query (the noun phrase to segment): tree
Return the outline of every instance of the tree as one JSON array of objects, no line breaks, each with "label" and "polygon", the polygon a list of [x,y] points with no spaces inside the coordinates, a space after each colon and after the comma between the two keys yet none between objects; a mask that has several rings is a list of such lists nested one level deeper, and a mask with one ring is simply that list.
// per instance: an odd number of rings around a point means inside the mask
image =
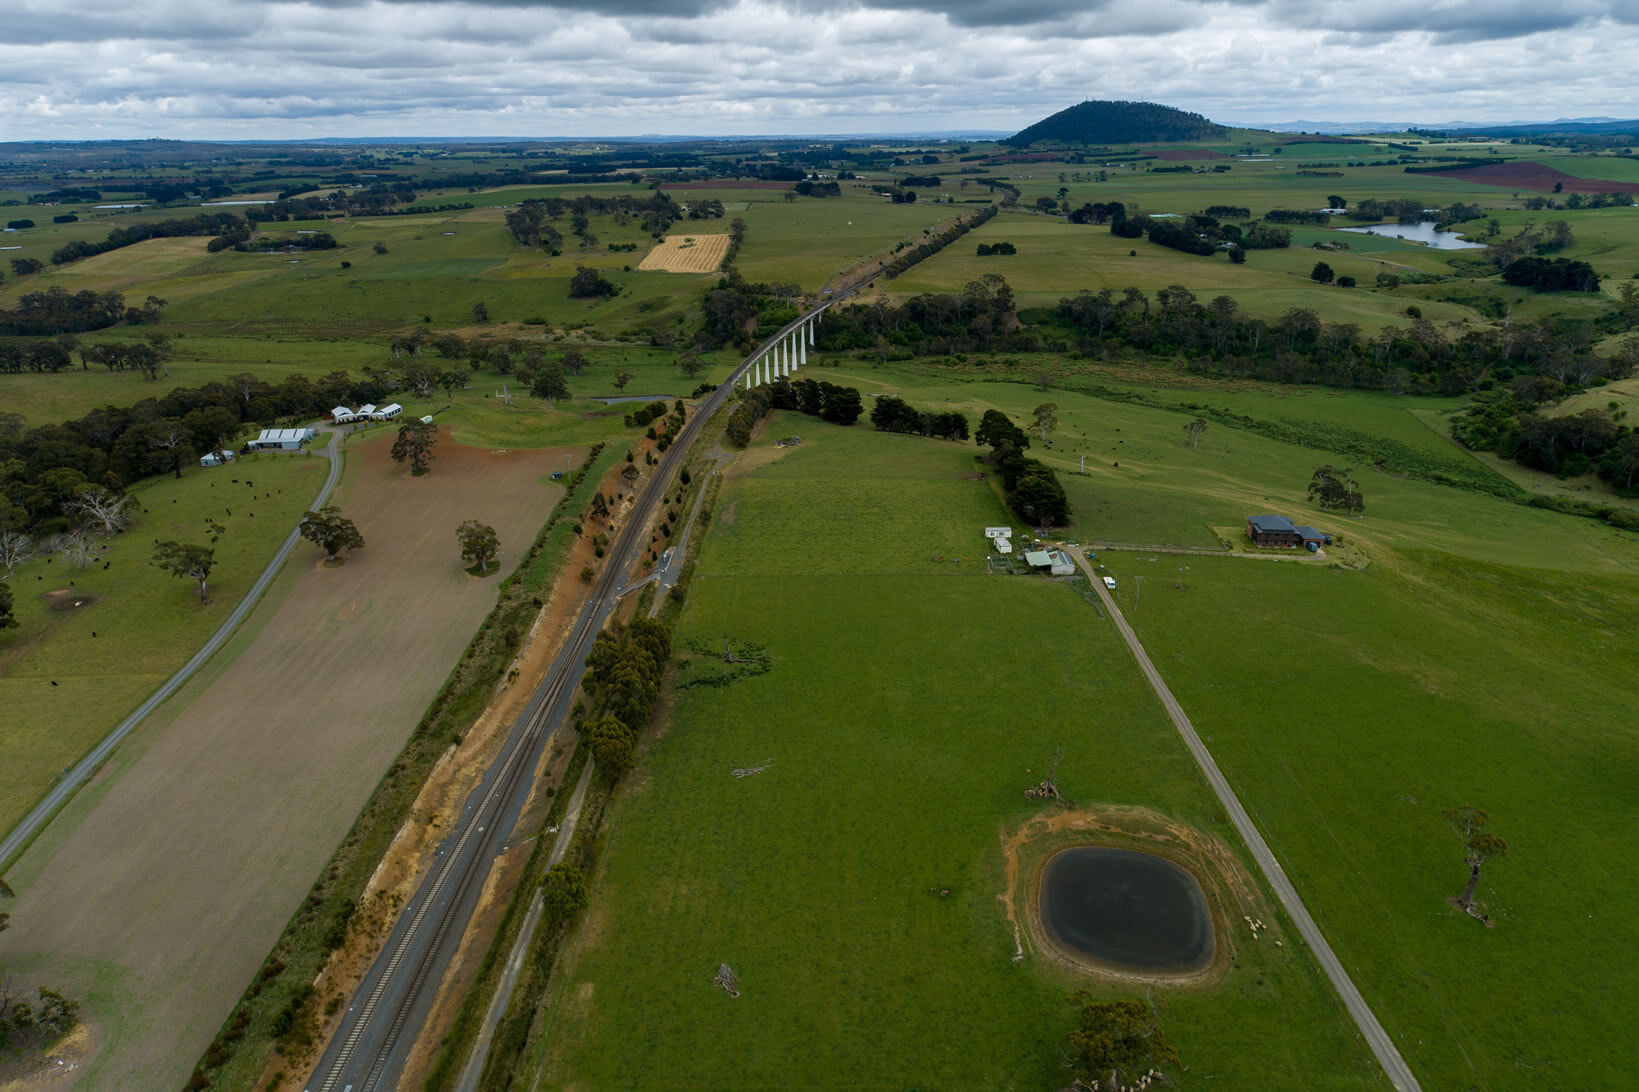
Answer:
[{"label": "tree", "polygon": [[1237,244],[1231,246],[1228,252],[1229,259],[1234,264],[1244,264],[1246,260],[1246,251],[1243,246]]},{"label": "tree", "polygon": [[1056,403],[1049,402],[1037,406],[1033,412],[1033,427],[1039,431],[1043,444],[1047,443],[1049,432],[1055,430],[1058,424],[1056,413]]},{"label": "tree", "polygon": [[1490,925],[1488,917],[1479,911],[1473,899],[1481,876],[1481,868],[1488,858],[1504,856],[1507,850],[1507,842],[1499,836],[1489,833],[1485,829],[1489,822],[1489,815],[1480,808],[1465,805],[1459,808],[1446,810],[1442,814],[1464,841],[1465,861],[1470,870],[1470,876],[1462,893],[1451,900],[1452,904],[1478,920]]},{"label": "tree", "polygon": [[111,535],[121,532],[127,526],[137,502],[131,496],[115,494],[103,487],[90,484],[84,484],[75,488],[71,497],[64,502],[63,508],[66,513],[85,524],[94,526],[104,534]]},{"label": "tree", "polygon": [[566,399],[571,397],[563,367],[556,362],[545,364],[537,371],[531,383],[531,392],[535,397],[547,400],[549,408],[553,408],[556,399]]},{"label": "tree", "polygon": [[614,378],[614,384],[617,390],[623,390],[629,381],[635,377],[633,373],[622,371],[618,371]]},{"label": "tree", "polygon": [[1335,275],[1333,270],[1324,260],[1316,263],[1310,274],[1311,279],[1322,284],[1328,284],[1332,282]]},{"label": "tree", "polygon": [[318,510],[305,512],[299,524],[299,534],[304,538],[326,550],[328,561],[335,561],[343,551],[363,548],[365,540],[352,521],[342,516],[338,506],[326,505]]},{"label": "tree", "polygon": [[437,439],[435,427],[430,423],[414,420],[401,425],[391,451],[391,457],[396,462],[409,462],[413,476],[420,476],[428,472],[433,456],[432,452]]},{"label": "tree", "polygon": [[570,280],[569,296],[573,298],[595,298],[601,296],[613,296],[620,291],[620,287],[598,274],[596,270],[577,265],[576,272]]},{"label": "tree", "polygon": [[[4,565],[8,577],[12,574],[15,567],[31,558],[34,553],[34,539],[19,526],[8,526],[0,520],[0,565]],[[0,504],[7,503],[0,500]]]},{"label": "tree", "polygon": [[606,716],[592,724],[588,730],[594,759],[601,772],[611,780],[615,780],[632,768],[635,762],[636,733],[619,719],[613,716]]},{"label": "tree", "polygon": [[1364,502],[1357,484],[1351,477],[1352,469],[1346,468],[1340,470],[1329,465],[1323,465],[1315,469],[1308,491],[1309,500],[1317,501],[1322,509],[1336,508],[1346,513],[1357,514],[1363,512]]},{"label": "tree", "polygon": [[380,255],[385,255],[390,252],[388,247],[384,242],[378,241],[373,244],[372,249],[375,254]]},{"label": "tree", "polygon": [[680,355],[677,363],[685,376],[692,379],[706,369],[708,365],[702,354],[692,349]]},{"label": "tree", "polygon": [[998,448],[1005,442],[1018,451],[1029,447],[1029,442],[1023,431],[1008,418],[1002,411],[991,409],[984,413],[974,437],[978,445]]},{"label": "tree", "polygon": [[208,452],[221,450],[238,434],[242,426],[238,416],[231,411],[219,406],[209,406],[189,411],[181,419],[182,425],[191,433],[194,450]]},{"label": "tree", "polygon": [[499,555],[500,545],[497,533],[493,527],[469,519],[460,524],[456,531],[461,550],[462,558],[472,564],[480,566],[482,571],[488,573],[490,565]]},{"label": "tree", "polygon": [[1166,1040],[1150,1004],[1139,1000],[1097,1001],[1088,991],[1082,990],[1072,995],[1069,1002],[1078,1009],[1076,1026],[1069,1033],[1070,1068],[1077,1088],[1113,1089],[1135,1083],[1152,1069],[1178,1060],[1177,1052]]},{"label": "tree", "polygon": [[481,300],[473,303],[470,310],[471,316],[474,322],[480,324],[487,323],[491,317],[486,302]]},{"label": "tree", "polygon": [[214,549],[210,546],[182,543],[171,539],[157,543],[151,563],[174,576],[195,579],[198,583],[201,604],[208,604],[210,600],[207,580],[214,565]]},{"label": "tree", "polygon": [[1203,418],[1197,417],[1183,427],[1191,440],[1192,450],[1197,449],[1201,436],[1208,427],[1208,422]]},{"label": "tree", "polygon": [[547,921],[561,923],[571,919],[588,904],[589,897],[583,871],[574,865],[560,863],[550,868],[541,886],[544,916]]},{"label": "tree", "polygon": [[5,582],[0,582],[0,629],[11,628],[19,625],[14,615],[14,606],[13,593],[10,585]]},{"label": "tree", "polygon": [[571,347],[565,351],[560,361],[561,368],[569,375],[578,377],[585,368],[590,365],[590,360],[580,349]]}]

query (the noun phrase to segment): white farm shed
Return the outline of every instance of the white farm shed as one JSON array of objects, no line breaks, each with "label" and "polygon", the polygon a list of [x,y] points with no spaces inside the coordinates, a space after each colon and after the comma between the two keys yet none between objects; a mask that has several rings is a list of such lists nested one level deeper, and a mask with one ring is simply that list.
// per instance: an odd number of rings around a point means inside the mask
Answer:
[{"label": "white farm shed", "polygon": [[1012,554],[1012,547],[1010,538],[999,536],[991,539],[998,554],[1007,555]]},{"label": "white farm shed", "polygon": [[256,440],[250,441],[249,446],[254,450],[297,450],[310,442],[316,434],[315,430],[310,428],[294,428],[290,429],[263,429]]},{"label": "white farm shed", "polygon": [[388,420],[396,417],[403,413],[403,407],[399,404],[395,402],[387,405],[376,411],[373,415],[375,420]]},{"label": "white farm shed", "polygon": [[224,449],[219,451],[210,452],[200,458],[200,466],[205,467],[220,466],[233,460],[235,456],[232,450]]}]

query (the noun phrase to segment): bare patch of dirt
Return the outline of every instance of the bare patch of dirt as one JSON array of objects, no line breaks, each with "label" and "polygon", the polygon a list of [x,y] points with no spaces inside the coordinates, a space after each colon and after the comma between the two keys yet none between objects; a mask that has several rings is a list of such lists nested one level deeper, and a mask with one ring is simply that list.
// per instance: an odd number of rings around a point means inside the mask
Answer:
[{"label": "bare patch of dirt", "polygon": [[[1143,807],[1104,805],[1084,809],[1058,810],[1037,816],[1012,833],[1002,833],[1006,888],[999,895],[1016,938],[1019,959],[1032,954],[1079,973],[1115,980],[1175,986],[1207,985],[1221,977],[1233,963],[1235,923],[1248,918],[1261,922],[1277,920],[1229,846],[1220,839]],[[1046,938],[1040,924],[1039,889],[1042,866],[1057,851],[1082,845],[1134,849],[1165,857],[1190,871],[1200,883],[1213,915],[1215,950],[1211,965],[1188,976],[1145,975],[1092,964],[1062,951]],[[1272,930],[1278,938],[1278,921]]]},{"label": "bare patch of dirt", "polygon": [[73,1088],[83,1080],[85,1066],[93,1055],[97,1036],[94,1025],[83,1022],[49,1050],[33,1057],[0,1056],[0,1092],[48,1092],[52,1090]]},{"label": "bare patch of dirt", "polygon": [[51,590],[39,596],[51,611],[69,611],[91,606],[100,601],[102,596],[78,591],[73,588]]},{"label": "bare patch of dirt", "polygon": [[1537,189],[1547,191],[1560,184],[1565,192],[1602,193],[1639,192],[1639,183],[1580,178],[1535,161],[1513,161],[1426,173],[1426,177],[1451,179],[1509,188]]}]

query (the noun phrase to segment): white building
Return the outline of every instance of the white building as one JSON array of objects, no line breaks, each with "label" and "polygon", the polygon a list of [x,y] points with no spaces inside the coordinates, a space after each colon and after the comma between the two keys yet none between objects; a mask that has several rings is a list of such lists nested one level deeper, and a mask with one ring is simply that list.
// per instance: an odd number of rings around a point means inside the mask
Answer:
[{"label": "white building", "polygon": [[330,412],[333,419],[337,424],[348,423],[357,420],[357,415],[349,407],[343,406],[338,406],[333,408]]},{"label": "white building", "polygon": [[313,440],[316,434],[313,428],[294,428],[290,429],[263,429],[257,439],[250,441],[249,446],[254,450],[297,450]]},{"label": "white building", "polygon": [[232,450],[224,449],[220,451],[209,452],[200,459],[200,466],[205,467],[220,466],[233,460],[235,456]]},{"label": "white building", "polygon": [[372,416],[376,420],[388,420],[398,416],[403,413],[403,407],[399,404],[395,402],[375,411]]}]

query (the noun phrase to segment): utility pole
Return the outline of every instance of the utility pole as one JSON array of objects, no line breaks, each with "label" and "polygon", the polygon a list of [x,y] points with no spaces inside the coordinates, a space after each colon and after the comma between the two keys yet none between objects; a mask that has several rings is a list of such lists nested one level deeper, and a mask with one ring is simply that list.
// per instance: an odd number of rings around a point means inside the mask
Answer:
[{"label": "utility pole", "polygon": [[1085,456],[1084,454],[1080,456],[1080,472],[1084,474],[1085,472]]}]

